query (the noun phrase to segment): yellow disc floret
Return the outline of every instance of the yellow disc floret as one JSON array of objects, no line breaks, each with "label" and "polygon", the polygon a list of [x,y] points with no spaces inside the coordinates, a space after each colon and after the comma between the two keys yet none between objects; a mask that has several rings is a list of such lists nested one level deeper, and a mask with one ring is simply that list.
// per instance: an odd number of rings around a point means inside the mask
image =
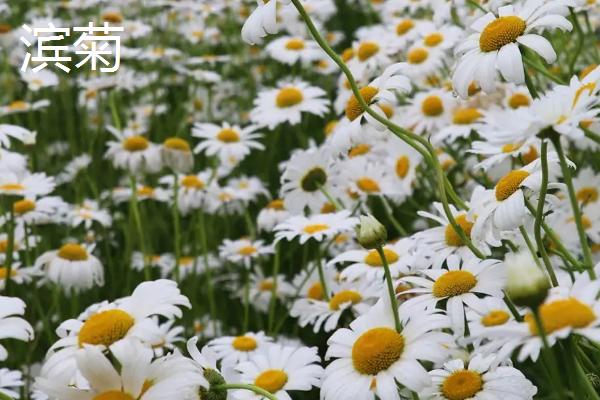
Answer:
[{"label": "yellow disc floret", "polygon": [[482,52],[487,52],[499,50],[502,47],[511,43],[515,42],[517,38],[523,34],[526,28],[526,22],[517,16],[504,16],[496,19],[487,25],[481,33],[479,41],[480,48]]},{"label": "yellow disc floret", "polygon": [[173,137],[166,139],[163,143],[164,147],[168,148],[168,149],[180,151],[189,153],[191,150],[189,143],[185,140],[180,138],[174,137]]},{"label": "yellow disc floret", "polygon": [[[546,334],[550,334],[558,330],[569,327],[575,329],[580,329],[586,327],[596,320],[596,316],[592,308],[573,297],[557,300],[541,305],[538,311]],[[534,335],[537,335],[537,326],[532,314],[525,315],[525,320],[528,324],[530,332]]]},{"label": "yellow disc floret", "polygon": [[23,199],[25,200],[20,200],[13,203],[13,210],[16,214],[21,215],[25,214],[31,211],[35,210],[36,205],[34,201],[27,199]]},{"label": "yellow disc floret", "polygon": [[127,393],[121,392],[122,391],[110,390],[112,391],[107,391],[97,395],[92,398],[92,400],[135,400],[135,398]]},{"label": "yellow disc floret", "polygon": [[259,374],[256,378],[254,384],[259,387],[271,393],[276,393],[284,387],[288,380],[288,376],[283,370],[277,369],[269,369]]},{"label": "yellow disc floret", "polygon": [[521,170],[513,170],[500,179],[497,184],[495,188],[495,195],[497,200],[501,201],[505,200],[518,190],[524,180],[530,175],[527,171]]},{"label": "yellow disc floret", "polygon": [[88,259],[88,253],[86,249],[82,246],[78,244],[74,243],[69,243],[64,245],[59,249],[57,254],[60,258],[71,261],[84,261]]},{"label": "yellow disc floret", "polygon": [[[345,114],[347,118],[351,121],[353,121],[361,115],[365,111],[361,105],[356,97],[353,94],[348,101],[345,108]],[[368,106],[379,91],[376,87],[369,86],[365,86],[359,90],[361,96],[364,100]]]},{"label": "yellow disc floret", "polygon": [[125,150],[131,152],[135,152],[142,151],[146,150],[149,146],[149,141],[145,137],[138,135],[128,136],[123,142],[122,145]]},{"label": "yellow disc floret", "polygon": [[238,336],[233,340],[232,345],[236,350],[246,352],[252,351],[256,349],[258,345],[257,341],[253,338],[248,336]]},{"label": "yellow disc floret", "polygon": [[344,290],[337,293],[330,299],[329,304],[330,309],[335,311],[339,310],[341,305],[349,302],[353,304],[357,304],[362,300],[362,296],[357,291],[349,290]]},{"label": "yellow disc floret", "polygon": [[436,280],[433,286],[433,295],[438,298],[441,298],[457,296],[468,292],[477,285],[477,280],[471,272],[462,270],[453,270],[445,273]]},{"label": "yellow disc floret", "polygon": [[378,44],[372,41],[365,41],[360,44],[357,51],[357,56],[360,61],[365,61],[373,56],[378,53],[379,49],[380,49]]},{"label": "yellow disc floret", "polygon": [[300,89],[293,87],[285,87],[287,88],[282,88],[279,92],[276,97],[276,103],[277,107],[282,108],[286,108],[294,106],[302,102],[304,97],[302,92]]},{"label": "yellow disc floret", "polygon": [[[445,240],[447,245],[458,247],[462,246],[465,244],[458,233],[451,224],[447,224],[445,231]],[[460,227],[463,231],[467,237],[470,237],[471,231],[474,224],[466,219],[468,218],[464,213],[455,217],[455,221]]]},{"label": "yellow disc floret", "polygon": [[441,390],[444,396],[449,400],[463,400],[471,398],[483,388],[483,381],[481,375],[476,372],[468,370],[460,370],[454,372],[444,380]]},{"label": "yellow disc floret", "polygon": [[78,339],[79,346],[82,347],[84,344],[109,346],[125,337],[128,332],[135,322],[132,316],[126,312],[119,309],[114,309],[97,313],[89,318],[82,326],[79,332]]},{"label": "yellow disc floret", "polygon": [[[377,250],[370,250],[363,261],[368,265],[372,267],[383,267],[383,262]],[[391,249],[385,248],[384,247],[383,251],[388,264],[393,264],[399,260],[399,255]]]},{"label": "yellow disc floret", "polygon": [[502,310],[492,310],[481,318],[481,324],[486,327],[495,326],[501,325],[505,323],[510,319],[510,315],[506,311]]},{"label": "yellow disc floret", "polygon": [[424,99],[421,106],[423,114],[430,117],[435,117],[441,115],[444,111],[444,106],[442,100],[439,96],[434,95],[430,95]]},{"label": "yellow disc floret", "polygon": [[403,336],[393,329],[386,327],[373,328],[363,333],[355,342],[352,348],[352,360],[354,368],[360,373],[366,375],[376,375],[380,372],[386,370],[397,361],[399,360],[403,352],[405,343]]}]

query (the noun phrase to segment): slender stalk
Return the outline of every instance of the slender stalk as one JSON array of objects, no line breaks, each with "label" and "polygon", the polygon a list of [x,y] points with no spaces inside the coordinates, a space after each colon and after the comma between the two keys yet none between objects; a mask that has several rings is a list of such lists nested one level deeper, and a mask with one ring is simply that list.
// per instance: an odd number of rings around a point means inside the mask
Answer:
[{"label": "slender stalk", "polygon": [[571,172],[567,163],[565,154],[560,141],[560,136],[556,135],[551,139],[559,157],[563,178],[567,187],[570,201],[582,249],[585,266],[588,270],[588,273],[592,279],[596,278],[593,266],[592,256],[587,237],[582,221],[582,216],[576,196],[572,180]]},{"label": "slender stalk", "polygon": [[271,334],[273,332],[273,328],[276,306],[277,284],[277,278],[279,273],[280,263],[280,248],[279,244],[275,244],[275,253],[272,272],[272,276],[273,284],[270,302],[269,307],[268,326],[268,330]]},{"label": "slender stalk", "polygon": [[538,72],[556,83],[560,84],[564,84],[564,81],[559,77],[555,75],[549,71],[543,66],[529,58],[527,55],[524,55],[523,59],[528,66],[529,66]]},{"label": "slender stalk", "polygon": [[575,69],[575,65],[583,47],[584,41],[584,34],[581,26],[577,16],[573,8],[574,7],[569,7],[569,11],[577,36],[577,42],[575,50],[572,52],[572,56],[569,62],[569,74],[573,75]]},{"label": "slender stalk", "polygon": [[526,230],[523,226],[519,226],[519,230],[525,241],[528,248],[528,249],[533,257],[534,260],[539,268],[541,268],[542,267],[540,263],[538,255],[536,250],[532,243]]},{"label": "slender stalk", "polygon": [[547,140],[542,139],[541,150],[541,157],[542,179],[535,218],[534,233],[538,249],[541,255],[546,269],[554,287],[558,286],[558,282],[553,268],[544,245],[541,234],[541,223],[544,217],[544,213],[543,213],[548,185],[548,170],[547,149],[548,145]]},{"label": "slender stalk", "polygon": [[527,87],[533,99],[538,98],[539,98],[539,95],[537,90],[535,86],[527,69],[527,68],[524,67],[524,74],[526,87]]},{"label": "slender stalk", "polygon": [[135,176],[132,174],[130,177],[131,197],[130,200],[130,210],[133,215],[136,228],[138,236],[138,240],[140,245],[144,262],[144,274],[145,280],[151,280],[151,274],[147,250],[144,235],[137,197],[137,185]]},{"label": "slender stalk", "polygon": [[316,262],[318,270],[320,282],[322,287],[325,299],[328,301],[330,300],[330,297],[328,288],[322,264],[322,259],[321,254],[320,245],[321,244],[317,243],[317,247]]},{"label": "slender stalk", "polygon": [[243,267],[244,280],[243,299],[244,314],[243,319],[243,332],[247,332],[249,323],[249,271],[247,268]]},{"label": "slender stalk", "polygon": [[338,200],[333,197],[322,185],[319,185],[319,189],[333,206],[335,207],[336,211],[340,211],[341,210],[345,208],[340,204]]},{"label": "slender stalk", "polygon": [[1,392],[0,393],[0,400],[13,400],[13,398]]},{"label": "slender stalk", "polygon": [[243,389],[251,391],[257,394],[265,397],[270,400],[278,400],[275,396],[269,392],[257,386],[249,384],[222,384],[211,387],[211,389],[220,390]]},{"label": "slender stalk", "polygon": [[398,301],[397,301],[395,289],[390,270],[389,265],[384,252],[383,248],[380,244],[376,249],[381,259],[383,264],[388,293],[391,301],[392,313],[394,317],[395,328],[398,333],[400,333],[402,329],[398,312]]},{"label": "slender stalk", "polygon": [[8,223],[8,239],[6,251],[6,259],[5,266],[6,270],[5,283],[5,293],[8,295],[10,292],[12,279],[11,278],[12,272],[13,256],[15,245],[15,219],[13,203],[12,200],[8,202],[9,215],[10,217]]},{"label": "slender stalk", "polygon": [[546,365],[549,369],[551,377],[551,385],[556,387],[560,399],[565,398],[563,392],[561,377],[559,372],[558,365],[555,355],[549,345],[543,323],[537,309],[532,309],[532,312],[538,333],[542,341],[543,347],[542,353]]},{"label": "slender stalk", "polygon": [[116,101],[116,94],[117,94],[115,90],[113,90],[109,95],[109,104],[113,121],[114,124],[117,130],[121,130],[121,121],[119,113],[117,108]]},{"label": "slender stalk", "polygon": [[202,253],[206,276],[207,284],[207,294],[211,319],[215,328],[214,334],[217,335],[216,328],[216,324],[213,323],[216,321],[216,308],[212,278],[212,273],[211,268],[209,264],[208,257],[208,249],[206,233],[205,228],[205,221],[204,212],[200,210],[198,221],[198,228],[202,249]]},{"label": "slender stalk", "polygon": [[393,210],[391,206],[385,196],[380,196],[381,201],[387,218],[392,224],[399,234],[403,236],[407,236],[408,234],[406,230],[404,228],[395,217],[393,214]]},{"label": "slender stalk", "polygon": [[178,200],[179,186],[179,178],[175,172],[173,175],[174,184],[173,185],[173,204],[172,211],[174,227],[174,244],[175,258],[174,277],[175,281],[179,282],[180,276],[180,271],[181,245],[181,236],[180,217]]},{"label": "slender stalk", "polygon": [[583,128],[585,133],[585,136],[598,144],[600,144],[600,135],[592,131],[587,128]]}]

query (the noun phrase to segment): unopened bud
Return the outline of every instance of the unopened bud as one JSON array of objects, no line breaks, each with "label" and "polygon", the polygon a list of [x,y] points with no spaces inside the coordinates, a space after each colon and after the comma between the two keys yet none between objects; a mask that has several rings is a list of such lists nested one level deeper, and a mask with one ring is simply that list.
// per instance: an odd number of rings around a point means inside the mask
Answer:
[{"label": "unopened bud", "polygon": [[359,224],[356,229],[357,238],[360,245],[366,249],[372,249],[384,245],[387,239],[387,231],[384,225],[381,224],[376,218],[369,214],[361,216]]},{"label": "unopened bud", "polygon": [[540,269],[530,253],[526,252],[519,252],[521,253],[507,254],[505,258],[505,263],[507,270],[507,279],[506,292],[512,301],[519,306],[525,306],[535,310],[546,299],[550,286],[548,279],[542,270]]}]

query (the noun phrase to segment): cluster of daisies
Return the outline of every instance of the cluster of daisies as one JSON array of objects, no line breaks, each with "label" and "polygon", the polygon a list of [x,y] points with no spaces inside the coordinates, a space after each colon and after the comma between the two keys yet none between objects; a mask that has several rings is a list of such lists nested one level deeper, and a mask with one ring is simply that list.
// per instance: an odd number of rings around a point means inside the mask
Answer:
[{"label": "cluster of daisies", "polygon": [[[600,6],[591,0],[339,0],[272,0],[215,2],[210,0],[66,0],[59,2],[0,0],[0,255],[0,400],[301,400],[471,400],[600,399],[600,65]],[[110,75],[81,70],[67,74],[51,65],[37,71],[20,68],[28,50],[21,44],[45,41],[20,27],[85,26],[91,21],[122,27],[119,71]]]}]

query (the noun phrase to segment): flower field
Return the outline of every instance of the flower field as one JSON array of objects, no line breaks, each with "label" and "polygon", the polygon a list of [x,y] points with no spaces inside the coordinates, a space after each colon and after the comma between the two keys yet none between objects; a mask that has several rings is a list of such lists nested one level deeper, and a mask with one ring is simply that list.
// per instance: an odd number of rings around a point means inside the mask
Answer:
[{"label": "flower field", "polygon": [[563,400],[600,400],[600,5],[591,0],[63,0],[0,0],[0,400]]}]

